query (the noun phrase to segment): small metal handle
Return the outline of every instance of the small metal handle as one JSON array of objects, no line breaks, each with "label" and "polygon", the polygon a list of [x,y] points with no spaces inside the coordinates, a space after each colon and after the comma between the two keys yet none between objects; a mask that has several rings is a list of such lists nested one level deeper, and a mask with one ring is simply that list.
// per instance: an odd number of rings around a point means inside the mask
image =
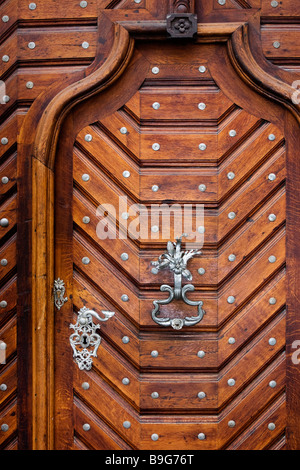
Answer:
[{"label": "small metal handle", "polygon": [[70,343],[73,350],[73,357],[80,370],[84,369],[89,370],[91,369],[93,361],[92,357],[97,357],[97,351],[101,341],[101,336],[95,331],[100,328],[100,324],[94,324],[93,317],[102,322],[106,321],[113,316],[116,312],[102,311],[104,318],[102,318],[93,310],[84,307],[79,310],[77,320],[75,324],[70,324],[70,328],[74,329],[74,333],[70,335]]},{"label": "small metal handle", "polygon": [[[162,292],[169,291],[169,298],[162,300],[153,300],[154,309],[152,311],[152,319],[159,325],[168,327],[169,326],[179,330],[184,326],[192,326],[200,322],[206,312],[202,309],[203,301],[192,301],[186,298],[186,293],[189,291],[194,291],[195,287],[191,284],[187,284],[182,287],[182,276],[191,281],[193,277],[187,267],[188,261],[197,255],[201,255],[201,251],[197,250],[193,250],[185,251],[181,250],[182,238],[188,236],[184,234],[180,237],[176,238],[176,242],[169,241],[167,244],[167,252],[161,255],[158,260],[151,263],[153,265],[156,272],[163,269],[168,269],[174,273],[174,287],[164,284],[159,287]],[[182,300],[189,305],[198,307],[198,316],[186,317],[184,319],[178,318],[171,319],[158,317],[160,305],[166,305],[172,302],[174,300]]]},{"label": "small metal handle", "polygon": [[60,309],[64,304],[64,303],[68,301],[68,297],[64,297],[65,293],[65,285],[63,280],[59,278],[55,280],[54,281],[53,291],[54,299],[54,303],[57,309],[60,310]]}]

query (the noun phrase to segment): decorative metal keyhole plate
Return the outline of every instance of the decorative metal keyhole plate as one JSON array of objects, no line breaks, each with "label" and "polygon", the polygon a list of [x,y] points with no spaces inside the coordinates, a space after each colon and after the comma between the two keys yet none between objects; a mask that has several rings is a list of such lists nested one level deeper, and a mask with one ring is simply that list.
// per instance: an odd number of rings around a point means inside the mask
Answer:
[{"label": "decorative metal keyhole plate", "polygon": [[93,316],[100,321],[106,321],[113,316],[116,312],[102,311],[104,318],[101,318],[96,312],[85,307],[84,307],[79,310],[77,320],[75,324],[70,324],[70,328],[74,330],[74,332],[70,337],[70,343],[73,350],[73,357],[80,370],[91,370],[93,362],[93,357],[97,357],[97,351],[101,342],[101,338],[97,331],[100,330],[100,324],[95,324],[93,321]]}]

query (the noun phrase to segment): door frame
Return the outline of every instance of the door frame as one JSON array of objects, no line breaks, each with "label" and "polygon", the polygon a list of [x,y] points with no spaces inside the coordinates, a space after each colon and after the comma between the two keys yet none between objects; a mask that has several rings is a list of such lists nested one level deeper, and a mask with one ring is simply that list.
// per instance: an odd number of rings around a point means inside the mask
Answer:
[{"label": "door frame", "polygon": [[[19,182],[19,206],[20,214],[18,226],[18,250],[20,254],[18,262],[19,283],[18,290],[18,346],[23,360],[19,366],[19,379],[23,392],[19,402],[20,447],[42,450],[54,448],[55,385],[54,378],[54,349],[55,339],[53,289],[54,275],[55,159],[60,133],[72,109],[92,96],[101,93],[122,76],[133,54],[135,39],[166,39],[166,21],[127,21],[122,10],[110,17],[109,12],[99,14],[99,33],[96,60],[83,72],[77,72],[53,89],[39,96],[25,118],[19,138],[19,174],[23,175]],[[293,75],[270,64],[263,56],[261,45],[259,16],[249,14],[248,19],[234,23],[198,23],[197,41],[226,41],[232,66],[248,88],[268,99],[285,107],[287,111],[285,125],[299,131],[300,107],[292,103],[291,97],[295,90],[289,83],[293,83]],[[287,402],[289,419],[287,448],[296,450],[300,448],[300,430],[298,425],[300,417],[300,373],[291,360],[293,342],[300,338],[300,319],[297,315],[297,300],[300,296],[300,255],[297,235],[300,231],[300,222],[294,214],[299,193],[296,182],[300,180],[300,162],[287,160],[287,171],[289,178],[287,193],[287,251],[288,267],[287,362]],[[297,135],[290,137],[290,147],[297,148]],[[103,37],[106,37],[105,56],[103,60]],[[32,202],[24,205],[24,198]]]}]

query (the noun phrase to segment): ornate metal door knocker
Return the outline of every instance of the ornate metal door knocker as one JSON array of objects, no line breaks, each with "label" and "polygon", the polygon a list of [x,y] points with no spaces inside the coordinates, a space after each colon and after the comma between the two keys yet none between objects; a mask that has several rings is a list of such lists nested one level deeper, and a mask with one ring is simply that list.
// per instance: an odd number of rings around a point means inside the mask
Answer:
[{"label": "ornate metal door knocker", "polygon": [[[192,326],[200,322],[206,312],[202,309],[203,301],[193,301],[186,298],[186,293],[189,291],[194,291],[195,287],[191,284],[182,285],[182,276],[191,282],[192,278],[191,272],[187,268],[187,264],[190,259],[197,255],[201,255],[201,251],[197,250],[193,250],[185,251],[181,250],[182,238],[188,236],[184,234],[180,237],[176,238],[176,242],[169,241],[167,244],[167,252],[159,256],[158,261],[151,262],[156,272],[160,270],[167,269],[174,273],[174,287],[164,284],[159,287],[162,292],[169,291],[169,297],[165,300],[153,300],[154,309],[152,311],[152,319],[158,324],[166,327],[170,326],[178,330],[185,326]],[[193,306],[197,306],[198,316],[186,317],[184,319],[178,318],[173,319],[158,317],[160,308],[160,305],[166,305],[175,300],[182,300],[187,304]]]},{"label": "ornate metal door knocker", "polygon": [[100,324],[94,324],[92,316],[93,317],[102,322],[106,321],[113,316],[116,312],[102,311],[104,318],[101,318],[96,312],[85,307],[84,307],[79,310],[76,324],[70,324],[70,328],[75,331],[70,337],[70,343],[73,350],[73,357],[80,370],[84,369],[89,370],[91,369],[93,361],[92,357],[97,357],[97,351],[101,341],[101,336],[95,331],[100,329]]}]

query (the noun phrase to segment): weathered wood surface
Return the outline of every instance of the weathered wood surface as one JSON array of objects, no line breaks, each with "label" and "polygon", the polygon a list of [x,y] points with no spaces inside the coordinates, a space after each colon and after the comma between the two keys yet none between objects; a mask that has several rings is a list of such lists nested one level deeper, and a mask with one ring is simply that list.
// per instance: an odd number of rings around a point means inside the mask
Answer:
[{"label": "weathered wood surface", "polygon": [[[89,410],[79,394],[71,411],[72,392],[60,396],[62,423],[74,421],[75,435],[63,435],[63,423],[54,437],[54,339],[56,332],[51,292],[54,273],[63,277],[63,268],[75,264],[75,272],[66,276],[69,291],[72,284],[75,309],[82,307],[82,299],[97,310],[104,307],[119,310],[113,321],[103,325],[103,348],[109,365],[100,375],[108,393],[137,413],[149,410],[155,415],[175,409],[199,412],[195,383],[206,385],[207,397],[200,405],[214,415],[206,426],[211,440],[198,441],[193,422],[184,429],[174,417],[166,420],[159,443],[148,442],[155,425],[146,421],[139,430],[142,448],[176,448],[168,436],[182,428],[196,448],[299,448],[299,372],[291,360],[293,342],[300,337],[299,323],[296,319],[299,279],[297,247],[299,191],[298,146],[298,117],[291,100],[294,81],[299,79],[299,4],[286,0],[273,8],[269,0],[228,1],[222,6],[215,0],[197,1],[190,7],[198,14],[198,46],[167,45],[162,55],[166,15],[173,10],[173,3],[151,0],[114,2],[91,0],[84,9],[77,1],[39,1],[32,10],[27,2],[7,0],[0,4],[0,79],[5,83],[6,104],[0,104],[0,216],[9,219],[9,227],[1,227],[1,258],[9,262],[0,266],[0,293],[7,306],[0,309],[0,340],[8,342],[7,363],[0,366],[0,381],[9,387],[0,393],[0,425],[9,424],[8,432],[0,432],[0,448],[14,449],[66,447],[86,449],[87,443],[81,425],[85,412],[96,425],[90,447],[127,448],[138,444],[115,430],[115,421],[102,421],[98,409]],[[127,240],[101,241],[95,235],[100,190],[110,202],[123,193],[129,202],[160,203],[168,199],[181,204],[198,201],[205,203],[205,243],[202,257],[190,263],[197,292],[191,298],[202,296],[208,310],[202,324],[193,332],[209,351],[198,374],[190,336],[180,357],[165,334],[159,341],[161,352],[154,369],[148,355],[158,329],[151,321],[149,312],[162,282],[172,282],[170,274],[151,275],[148,263],[162,252],[166,240],[142,240],[140,245]],[[236,357],[241,375],[247,348],[267,332],[274,319],[283,317],[288,293],[287,335],[287,371],[283,365],[284,333],[280,330],[274,354],[271,350],[268,363],[259,362],[265,355],[261,345],[251,379],[223,404],[221,374]],[[61,162],[55,168],[56,143],[67,111],[77,104],[69,128],[77,139],[74,148],[65,150],[74,164],[74,186],[66,238],[56,230],[59,241],[54,264],[54,210],[54,170],[71,179],[72,169]],[[265,404],[274,400],[270,410],[279,421],[275,432],[266,431],[268,411],[250,423],[251,399],[244,402],[249,414],[240,417],[248,427],[239,435],[240,423],[233,429],[227,428],[227,407],[242,405],[252,387]],[[198,61],[192,51],[209,41],[201,58],[208,71],[199,80]],[[133,55],[133,39],[153,34],[163,42],[139,43]],[[276,390],[260,386],[280,367]],[[125,286],[133,309],[113,295]],[[106,81],[114,70],[123,77],[104,92]],[[133,377],[128,388],[117,381],[117,370]],[[69,304],[65,322],[66,337],[58,340],[65,344],[73,312]],[[151,398],[152,383],[161,385],[161,400]],[[87,163],[92,178],[86,186],[80,176]],[[87,252],[93,261],[87,269],[79,263]],[[125,181],[118,175],[122,167],[131,171],[131,178]],[[236,74],[232,66],[236,56],[244,72]],[[230,306],[225,299],[235,290],[236,302]],[[126,250],[131,263],[122,264],[120,254]],[[82,224],[82,212],[92,217],[89,226]],[[276,181],[265,183],[270,171],[277,172]],[[71,239],[71,217],[75,224],[74,247]],[[278,257],[274,266],[266,262],[270,254]],[[207,145],[205,153],[198,150],[198,139]],[[154,77],[150,69],[155,65],[160,67],[160,74]],[[294,114],[286,114],[278,103],[284,103]],[[83,141],[86,132],[93,134],[93,142]],[[160,152],[152,151],[152,142],[160,143]],[[233,33],[228,55],[224,44]],[[238,26],[247,22],[252,25],[249,32]],[[70,180],[62,190],[69,199]],[[123,335],[132,338],[124,351]],[[274,295],[278,302],[271,307],[267,300]],[[159,110],[152,109],[153,100],[161,102]],[[276,222],[268,221],[269,213],[276,213]],[[237,212],[234,221],[227,218],[230,211]],[[125,136],[118,131],[124,125],[129,129]],[[227,262],[232,251],[236,254],[235,262]],[[236,173],[233,181],[226,178],[229,171]],[[234,345],[227,344],[230,336],[237,337]],[[238,131],[234,138],[227,134],[232,128]],[[154,179],[160,191],[151,191]],[[168,357],[168,375],[162,356]],[[207,189],[201,194],[198,185],[205,184]],[[267,140],[270,133],[277,135],[275,141]],[[205,275],[198,275],[197,268],[205,268]],[[287,397],[284,393],[285,374],[287,378]],[[200,102],[207,104],[204,110],[197,108]],[[60,363],[57,374],[65,374]],[[63,267],[62,257],[70,257]],[[260,97],[248,84],[260,91]],[[84,101],[84,94],[94,96]],[[40,123],[37,141],[35,131]]]}]

